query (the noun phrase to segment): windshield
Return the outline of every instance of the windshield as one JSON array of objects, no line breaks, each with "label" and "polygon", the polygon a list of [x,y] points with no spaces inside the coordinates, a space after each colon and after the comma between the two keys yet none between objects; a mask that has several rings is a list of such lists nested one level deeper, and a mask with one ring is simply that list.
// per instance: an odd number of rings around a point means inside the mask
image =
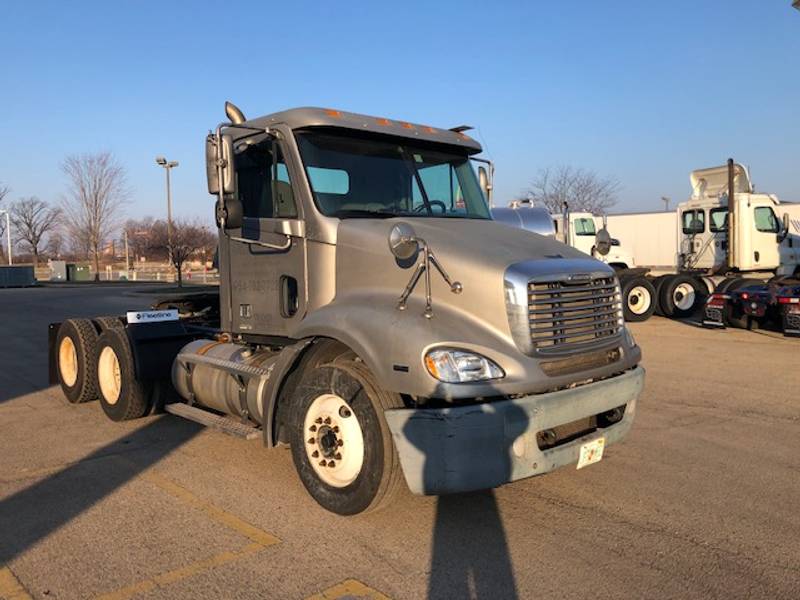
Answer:
[{"label": "windshield", "polygon": [[302,131],[297,133],[299,147],[316,205],[324,215],[344,218],[404,216],[409,217],[490,218],[490,214],[467,155],[384,139],[350,136],[328,132]]}]

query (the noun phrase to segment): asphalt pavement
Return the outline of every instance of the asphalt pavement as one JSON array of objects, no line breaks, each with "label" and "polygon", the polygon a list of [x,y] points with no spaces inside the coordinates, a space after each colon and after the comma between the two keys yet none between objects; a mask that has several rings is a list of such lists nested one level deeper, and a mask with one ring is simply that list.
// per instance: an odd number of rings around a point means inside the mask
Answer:
[{"label": "asphalt pavement", "polygon": [[569,468],[486,492],[438,498],[402,495],[395,504],[378,513],[346,518],[327,513],[309,498],[294,471],[289,451],[232,438],[165,414],[119,424],[107,420],[96,402],[71,406],[47,380],[47,323],[68,317],[113,314],[146,307],[161,288],[86,285],[0,291],[0,598],[341,598],[345,597],[402,598],[800,598],[800,341],[739,330],[711,331],[659,318],[631,327],[643,350],[647,379],[632,433],[624,443],[608,448],[602,461],[579,471]]}]

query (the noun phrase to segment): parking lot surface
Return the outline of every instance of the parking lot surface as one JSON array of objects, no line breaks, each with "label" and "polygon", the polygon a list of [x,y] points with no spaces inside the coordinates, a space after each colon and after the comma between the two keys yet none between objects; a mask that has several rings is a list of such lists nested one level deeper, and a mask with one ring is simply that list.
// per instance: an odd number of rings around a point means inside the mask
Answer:
[{"label": "parking lot surface", "polygon": [[569,468],[486,492],[439,498],[404,495],[386,511],[346,519],[327,513],[310,499],[296,476],[288,449],[267,449],[164,414],[121,424],[108,421],[97,404],[69,405],[58,388],[47,385],[47,323],[70,316],[114,314],[147,306],[159,288],[73,286],[0,291],[0,315],[4,335],[0,344],[0,597],[15,598],[334,598],[349,597],[398,598],[655,598],[800,598],[800,394],[800,341],[738,330],[710,331],[659,318],[630,327],[643,349],[647,379],[633,431],[625,443],[609,448],[601,462],[579,471]]}]

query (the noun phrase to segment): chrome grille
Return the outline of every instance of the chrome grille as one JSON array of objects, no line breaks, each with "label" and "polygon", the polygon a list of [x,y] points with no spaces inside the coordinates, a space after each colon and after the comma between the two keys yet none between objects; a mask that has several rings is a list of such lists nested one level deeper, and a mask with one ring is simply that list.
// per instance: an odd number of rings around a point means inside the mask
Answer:
[{"label": "chrome grille", "polygon": [[565,352],[590,350],[605,343],[621,333],[622,324],[621,299],[616,277],[608,277],[585,279],[578,282],[562,281],[528,282],[528,303],[531,341],[535,351],[541,354],[553,354]]}]

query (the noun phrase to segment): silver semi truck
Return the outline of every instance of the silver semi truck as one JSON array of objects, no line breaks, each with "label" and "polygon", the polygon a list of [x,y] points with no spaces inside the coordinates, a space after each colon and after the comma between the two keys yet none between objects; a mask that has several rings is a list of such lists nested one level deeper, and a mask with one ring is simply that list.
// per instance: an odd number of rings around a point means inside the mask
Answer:
[{"label": "silver semi truck", "polygon": [[469,158],[482,148],[463,132],[325,109],[300,108],[246,121],[239,108],[226,104],[227,118],[206,140],[208,189],[216,198],[220,278],[218,322],[203,320],[203,310],[181,319],[174,310],[132,312],[123,317],[70,320],[50,325],[51,377],[73,403],[97,398],[106,414],[115,421],[143,416],[174,390],[166,411],[273,445],[289,444],[300,479],[317,503],[338,514],[354,514],[386,504],[404,480],[414,494],[443,494],[490,488],[568,465],[584,466],[600,460],[605,446],[621,440],[631,427],[644,378],[640,350],[623,322],[619,285],[611,268],[553,239],[495,223]]}]

